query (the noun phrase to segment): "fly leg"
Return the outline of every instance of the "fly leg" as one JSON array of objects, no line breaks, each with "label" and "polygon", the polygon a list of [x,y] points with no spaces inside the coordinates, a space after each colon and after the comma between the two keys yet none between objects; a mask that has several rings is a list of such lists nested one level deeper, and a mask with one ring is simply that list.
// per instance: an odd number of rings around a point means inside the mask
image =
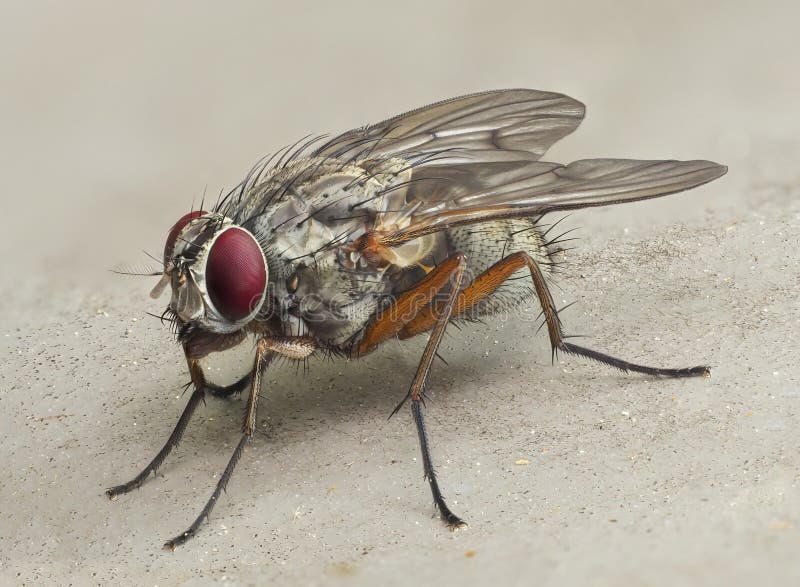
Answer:
[{"label": "fly leg", "polygon": [[240,458],[245,447],[252,437],[256,426],[257,405],[262,375],[268,364],[275,355],[281,355],[291,359],[304,360],[316,349],[316,342],[310,337],[265,337],[258,340],[256,347],[256,355],[253,369],[250,375],[250,391],[245,411],[242,429],[242,435],[226,467],[213,492],[195,521],[183,532],[163,545],[165,549],[172,550],[184,543],[195,535],[198,529],[209,516],[221,494],[225,489]]},{"label": "fly leg", "polygon": [[408,393],[393,413],[397,412],[407,400],[411,399],[411,408],[420,443],[425,477],[429,482],[435,504],[447,525],[453,529],[463,526],[464,522],[449,509],[439,487],[430,453],[428,437],[422,410],[422,394],[425,382],[451,313],[454,301],[460,288],[466,263],[466,256],[462,253],[456,253],[438,265],[411,290],[405,292],[378,318],[367,327],[360,343],[354,352],[354,356],[361,356],[369,352],[382,342],[398,333],[419,314],[420,310],[430,305],[432,299],[450,282],[447,300],[442,306],[440,313],[432,326],[433,330],[428,341]]},{"label": "fly leg", "polygon": [[427,433],[422,410],[422,393],[428,373],[453,310],[454,303],[461,285],[466,264],[466,256],[462,253],[457,253],[449,259],[455,259],[456,265],[448,277],[452,277],[448,299],[444,302],[425,349],[407,396],[411,401],[411,409],[417,429],[423,460],[424,474],[430,485],[434,501],[443,519],[451,529],[456,529],[466,524],[449,509],[440,490],[431,458],[428,442]]},{"label": "fly leg", "polygon": [[232,384],[225,386],[221,386],[208,382],[205,383],[206,390],[216,397],[223,398],[227,398],[233,395],[237,395],[246,389],[251,382],[252,373],[247,373],[247,374]]},{"label": "fly leg", "polygon": [[[455,302],[452,314],[456,318],[490,295],[517,271],[525,268],[529,269],[536,293],[543,310],[553,353],[561,351],[586,357],[617,368],[625,372],[632,371],[656,376],[673,377],[710,376],[710,368],[706,366],[699,366],[684,368],[658,368],[636,364],[581,346],[566,342],[564,336],[554,302],[541,270],[531,256],[524,252],[518,252],[505,257],[481,274],[460,292]],[[407,338],[434,328],[440,313],[443,311],[443,304],[427,306],[399,332],[400,338]]]},{"label": "fly leg", "polygon": [[251,374],[248,374],[230,386],[220,386],[207,382],[198,361],[190,358],[190,371],[192,380],[190,384],[194,386],[194,390],[176,426],[164,446],[148,465],[132,480],[121,485],[106,489],[106,495],[112,499],[129,492],[140,487],[151,473],[155,474],[165,459],[179,443],[192,416],[197,407],[205,399],[205,391],[209,391],[214,395],[220,397],[226,397],[242,391],[250,381]]},{"label": "fly leg", "polygon": [[[220,352],[234,347],[240,343],[246,338],[246,334],[242,331],[221,335],[192,329],[188,329],[179,335],[182,339],[187,350],[187,360],[199,359],[213,352]],[[217,397],[227,397],[240,393],[247,388],[251,380],[251,373],[249,373],[232,384],[227,386],[220,386],[207,381],[204,376],[202,379],[205,390]]]},{"label": "fly leg", "polygon": [[[368,324],[359,343],[352,352],[352,356],[359,357],[369,353],[386,340],[397,335],[404,327],[415,319],[431,302],[438,293],[450,280],[453,274],[462,262],[463,254],[458,253],[442,261],[411,289],[400,294],[395,301],[372,322]],[[432,328],[435,322],[434,318],[425,330]]]},{"label": "fly leg", "polygon": [[197,407],[204,400],[207,383],[198,359],[190,358],[190,354],[187,350],[187,360],[191,377],[190,385],[194,385],[194,390],[175,427],[164,446],[144,469],[134,478],[126,483],[107,489],[105,493],[112,500],[121,495],[129,492],[140,487],[151,473],[155,474],[157,470],[166,458],[179,443],[191,418]]},{"label": "fly leg", "polygon": [[215,395],[224,397],[241,392],[250,380],[251,374],[247,375],[230,386],[224,387],[207,382],[199,361],[212,352],[223,351],[240,343],[245,337],[245,333],[233,333],[220,336],[212,333],[187,333],[183,339],[183,347],[190,375],[190,385],[195,388],[179,420],[164,446],[146,467],[133,479],[126,483],[108,489],[105,493],[111,500],[140,487],[151,473],[155,474],[166,458],[179,443],[191,418],[197,407],[205,398],[205,392],[208,391]]}]

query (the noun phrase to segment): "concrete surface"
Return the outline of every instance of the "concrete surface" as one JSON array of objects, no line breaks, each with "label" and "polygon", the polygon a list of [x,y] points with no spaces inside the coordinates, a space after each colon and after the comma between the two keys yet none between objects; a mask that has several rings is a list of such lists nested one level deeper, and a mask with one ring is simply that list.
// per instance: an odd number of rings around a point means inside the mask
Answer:
[{"label": "concrete surface", "polygon": [[[318,10],[240,3],[234,8],[202,3],[133,5],[30,3],[9,7],[2,37],[2,195],[6,220],[0,239],[5,278],[0,284],[0,446],[0,584],[241,585],[486,585],[710,585],[795,584],[800,580],[798,476],[798,283],[800,196],[796,7],[788,3],[671,3],[648,8],[632,3],[532,5],[405,5],[400,14],[349,4]],[[203,505],[236,442],[243,401],[210,401],[200,410],[179,449],[141,490],[109,503],[102,490],[135,474],[161,446],[184,406],[185,367],[167,329],[145,314],[163,307],[147,297],[152,279],[116,277],[105,270],[120,265],[153,268],[140,249],[158,253],[168,226],[202,194],[232,185],[259,155],[312,131],[337,131],[439,98],[478,89],[517,85],[562,91],[588,103],[585,126],[552,152],[557,161],[593,156],[706,158],[729,164],[731,173],[714,184],[663,200],[573,214],[566,222],[582,228],[556,295],[560,303],[579,301],[562,315],[569,333],[590,335],[588,345],[635,361],[677,366],[710,363],[712,379],[656,381],[565,356],[551,366],[545,336],[534,336],[536,308],[488,324],[452,329],[429,383],[428,419],[441,482],[453,508],[471,523],[468,529],[450,534],[434,516],[410,415],[385,418],[408,387],[423,342],[393,343],[359,363],[313,361],[307,374],[288,366],[272,371],[265,385],[258,437],[243,457],[225,496],[198,537],[172,554],[160,545],[187,525]],[[221,381],[245,367],[245,347],[212,363]]]}]

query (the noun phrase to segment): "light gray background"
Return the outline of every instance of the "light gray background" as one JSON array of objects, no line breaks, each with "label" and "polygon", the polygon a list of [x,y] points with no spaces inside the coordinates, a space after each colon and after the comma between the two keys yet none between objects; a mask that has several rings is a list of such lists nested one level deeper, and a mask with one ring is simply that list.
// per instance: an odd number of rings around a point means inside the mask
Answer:
[{"label": "light gray background", "polygon": [[[0,191],[3,203],[0,366],[0,580],[5,584],[343,584],[656,585],[790,583],[800,579],[798,523],[798,244],[800,225],[797,7],[793,2],[763,2],[353,3],[322,4],[278,2],[4,3],[0,31]],[[587,121],[547,157],[563,161],[584,157],[707,158],[730,165],[729,175],[711,185],[663,200],[573,214],[565,223],[582,228],[556,295],[560,303],[579,301],[562,315],[569,332],[591,335],[590,345],[634,360],[677,366],[707,362],[715,367],[712,379],[658,382],[564,356],[551,366],[545,336],[534,336],[536,309],[450,333],[429,383],[428,417],[441,481],[454,509],[471,523],[465,531],[450,534],[434,516],[409,413],[385,418],[406,390],[423,342],[391,343],[363,362],[313,362],[307,374],[286,366],[267,377],[259,433],[201,535],[174,553],[160,551],[161,542],[182,530],[201,508],[238,437],[242,401],[207,402],[177,452],[142,490],[109,503],[102,490],[135,474],[160,447],[183,409],[185,367],[167,329],[145,314],[164,307],[146,296],[154,280],[113,276],[111,266],[154,268],[141,249],[158,255],[168,226],[202,197],[234,185],[257,158],[310,132],[336,132],[451,95],[498,87],[528,87],[565,92],[588,104]],[[249,349],[214,362],[221,380],[244,368]]]}]

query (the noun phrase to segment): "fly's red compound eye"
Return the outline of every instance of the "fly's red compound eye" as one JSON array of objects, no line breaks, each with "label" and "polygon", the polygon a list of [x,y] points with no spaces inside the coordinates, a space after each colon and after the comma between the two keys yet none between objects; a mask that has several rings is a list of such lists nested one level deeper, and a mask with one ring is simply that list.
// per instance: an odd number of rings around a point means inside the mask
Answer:
[{"label": "fly's red compound eye", "polygon": [[192,220],[207,214],[205,211],[195,211],[186,214],[179,219],[172,227],[169,231],[164,250],[164,262],[165,266],[173,253],[176,241],[178,236],[185,226]]},{"label": "fly's red compound eye", "polygon": [[260,301],[266,288],[267,280],[267,269],[261,249],[251,234],[244,229],[232,227],[222,233],[214,242],[209,253],[205,273],[206,286],[212,303],[222,316],[232,322],[236,322],[248,316]]}]

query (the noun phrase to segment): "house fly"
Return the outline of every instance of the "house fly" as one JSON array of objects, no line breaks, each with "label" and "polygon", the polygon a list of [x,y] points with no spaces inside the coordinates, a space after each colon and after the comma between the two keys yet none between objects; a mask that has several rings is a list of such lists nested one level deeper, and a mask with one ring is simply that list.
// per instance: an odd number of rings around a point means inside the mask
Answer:
[{"label": "house fly", "polygon": [[[558,93],[519,89],[484,92],[446,100],[332,138],[316,137],[305,140],[256,165],[241,183],[208,211],[194,211],[180,218],[168,232],[163,257],[163,276],[151,294],[156,298],[170,285],[171,299],[165,314],[173,322],[188,365],[193,393],[164,447],[135,479],[106,491],[112,498],[137,488],[157,469],[180,440],[196,408],[207,393],[224,397],[247,390],[242,435],[208,502],[189,528],[164,544],[170,550],[191,538],[209,515],[253,435],[262,376],[273,357],[304,361],[317,352],[350,359],[367,355],[387,340],[429,335],[418,367],[400,406],[409,403],[420,442],[424,472],[442,520],[453,530],[465,524],[447,505],[434,472],[422,404],[425,382],[445,330],[451,321],[479,319],[535,299],[541,308],[552,350],[593,359],[624,371],[667,377],[709,376],[709,367],[661,368],[639,365],[567,341],[548,283],[563,249],[541,221],[548,213],[643,200],[693,188],[722,176],[727,167],[708,161],[585,159],[564,165],[540,160],[549,146],[576,129],[584,115],[584,105]],[[256,338],[253,369],[236,383],[224,387],[208,381],[200,363],[206,355],[233,347],[249,336]]]}]

